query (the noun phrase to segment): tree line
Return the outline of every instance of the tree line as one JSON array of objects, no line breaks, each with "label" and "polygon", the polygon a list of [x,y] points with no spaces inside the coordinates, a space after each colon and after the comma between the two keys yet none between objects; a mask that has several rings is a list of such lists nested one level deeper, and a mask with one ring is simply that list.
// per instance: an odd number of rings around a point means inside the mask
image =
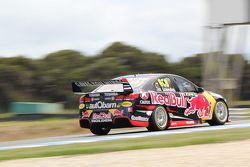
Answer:
[{"label": "tree line", "polygon": [[[172,73],[180,75],[192,80],[196,84],[201,85],[202,75],[202,62],[204,54],[199,54],[184,58],[184,59],[176,63],[170,63],[167,58],[171,58],[161,54],[150,52],[146,52],[135,47],[118,42],[115,42],[96,55],[94,56],[87,56],[75,50],[62,50],[48,54],[46,57],[39,59],[32,59],[20,56],[9,58],[0,58],[0,106],[3,108],[7,108],[9,103],[13,101],[26,101],[49,102],[57,102],[64,103],[66,107],[73,108],[78,102],[78,97],[72,94],[71,87],[71,80],[95,80],[110,79],[122,75],[144,73]],[[245,67],[245,71],[243,77],[243,82],[241,95],[242,99],[247,99],[250,95],[250,65],[246,60]]]}]

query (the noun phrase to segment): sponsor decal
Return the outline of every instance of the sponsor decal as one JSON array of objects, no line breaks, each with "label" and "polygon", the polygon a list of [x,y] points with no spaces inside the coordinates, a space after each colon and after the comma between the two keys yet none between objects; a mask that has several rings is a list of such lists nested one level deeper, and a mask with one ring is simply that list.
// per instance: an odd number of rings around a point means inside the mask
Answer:
[{"label": "sponsor decal", "polygon": [[85,102],[90,102],[90,98],[86,97],[85,98]]},{"label": "sponsor decal", "polygon": [[111,100],[111,101],[115,100],[115,97],[105,97],[104,100]]},{"label": "sponsor decal", "polygon": [[171,122],[171,126],[176,126],[178,124],[175,122]]},{"label": "sponsor decal", "polygon": [[89,97],[100,97],[100,94],[98,93],[91,93],[90,92]]},{"label": "sponsor decal", "polygon": [[122,104],[123,107],[128,107],[132,106],[132,103],[128,101],[124,101]]},{"label": "sponsor decal", "polygon": [[197,96],[197,94],[192,92],[185,92],[185,94],[184,92],[185,96]]},{"label": "sponsor decal", "polygon": [[82,117],[90,117],[90,116],[93,111],[94,110],[87,110],[82,112]]},{"label": "sponsor decal", "polygon": [[153,104],[157,104],[164,105],[164,104],[168,106],[176,106],[180,108],[186,108],[187,106],[187,97],[185,97],[183,93],[180,93],[180,97],[178,97],[172,92],[167,92],[164,96],[160,94],[158,94],[155,92],[150,92],[151,99],[151,103]]},{"label": "sponsor decal", "polygon": [[101,109],[112,108],[116,108],[117,106],[117,104],[115,103],[107,103],[100,101],[99,101],[94,104],[89,104],[88,109]]},{"label": "sponsor decal", "polygon": [[92,120],[90,121],[95,122],[112,122],[112,116],[110,112],[106,113],[102,112],[101,113],[97,114],[99,113],[93,113],[92,118]]},{"label": "sponsor decal", "polygon": [[163,88],[163,91],[170,91],[174,92],[177,91],[173,88]]},{"label": "sponsor decal", "polygon": [[159,85],[163,88],[168,88],[171,86],[169,84],[170,80],[166,78],[164,79],[158,79],[158,81]]},{"label": "sponsor decal", "polygon": [[117,93],[104,93],[104,96],[117,96],[119,94]]},{"label": "sponsor decal", "polygon": [[174,127],[181,126],[193,125],[198,124],[196,122],[192,120],[193,121],[170,121],[170,126]]},{"label": "sponsor decal", "polygon": [[85,106],[85,104],[80,104],[79,107],[80,110],[84,108]]},{"label": "sponsor decal", "polygon": [[118,96],[117,95],[115,99],[118,101],[122,101],[123,100],[123,96],[121,95]]},{"label": "sponsor decal", "polygon": [[124,111],[125,112],[133,112],[133,108],[131,107],[127,107],[129,108],[125,108]]},{"label": "sponsor decal", "polygon": [[124,112],[117,109],[109,109],[109,112],[113,114],[111,115],[117,116],[121,116],[123,113]]},{"label": "sponsor decal", "polygon": [[187,116],[192,115],[190,114],[195,114],[197,111],[197,115],[199,118],[209,116],[210,108],[210,104],[206,97],[203,95],[199,94],[197,97],[193,97],[190,99],[188,99],[188,101],[190,105],[190,107],[189,108],[185,110],[184,115]]},{"label": "sponsor decal", "polygon": [[115,108],[120,108],[122,103],[117,103],[117,107]]},{"label": "sponsor decal", "polygon": [[140,96],[143,100],[147,100],[149,97],[149,93],[148,92],[144,92],[140,94]]},{"label": "sponsor decal", "polygon": [[114,115],[117,116],[121,116],[122,114],[122,112],[121,111],[116,109],[114,112]]},{"label": "sponsor decal", "polygon": [[89,113],[87,112],[82,112],[82,117],[89,117]]},{"label": "sponsor decal", "polygon": [[149,104],[152,103],[148,100],[140,100],[140,104]]},{"label": "sponsor decal", "polygon": [[196,123],[193,121],[186,121],[186,124],[191,124],[191,125]]},{"label": "sponsor decal", "polygon": [[92,96],[91,101],[99,101],[101,99],[99,98],[93,97]]},{"label": "sponsor decal", "polygon": [[150,119],[145,117],[140,116],[136,116],[132,115],[131,118],[131,120],[140,121],[148,121]]}]

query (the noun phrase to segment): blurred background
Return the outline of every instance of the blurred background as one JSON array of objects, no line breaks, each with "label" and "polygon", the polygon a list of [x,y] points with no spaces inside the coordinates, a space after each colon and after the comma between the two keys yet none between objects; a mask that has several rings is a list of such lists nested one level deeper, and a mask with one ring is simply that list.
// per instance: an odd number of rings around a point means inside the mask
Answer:
[{"label": "blurred background", "polygon": [[[248,44],[250,35],[248,32],[250,19],[249,0],[199,0],[191,0],[187,1],[179,0],[129,0],[125,1],[115,0],[102,1],[98,0],[63,0],[59,1],[53,0],[36,1],[32,0],[21,1],[17,0],[0,1],[0,117],[1,122],[17,120],[33,120],[43,118],[77,118],[78,110],[78,96],[73,94],[71,90],[71,80],[97,80],[108,79],[126,74],[149,73],[171,73],[180,75],[209,90],[223,94],[230,101],[229,106],[250,106],[250,64],[249,60],[250,48]],[[72,133],[79,130],[75,128]],[[23,114],[27,116],[19,116]]]}]

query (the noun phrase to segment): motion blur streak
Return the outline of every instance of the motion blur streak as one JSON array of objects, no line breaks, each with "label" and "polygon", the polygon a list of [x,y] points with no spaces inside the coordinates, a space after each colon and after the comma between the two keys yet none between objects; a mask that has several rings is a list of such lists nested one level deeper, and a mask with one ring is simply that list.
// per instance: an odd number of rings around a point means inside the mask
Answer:
[{"label": "motion blur streak", "polygon": [[[214,127],[206,126],[201,126],[193,128],[177,129],[173,129],[165,131],[151,132],[147,132],[140,130],[135,130],[130,133],[124,133],[126,132],[116,134],[114,133],[110,135],[106,136],[101,136],[103,137],[92,135],[77,135],[73,136],[57,137],[48,138],[33,140],[27,140],[12,142],[4,142],[0,143],[0,150],[10,150],[22,148],[30,148],[37,147],[52,146],[69,144],[84,143],[94,142],[101,141],[105,141],[122,139],[131,138],[136,138],[150,136],[155,136],[166,135],[177,134],[186,133],[201,132],[219,130],[225,129],[240,128],[245,128],[250,127],[250,121],[235,121],[234,123],[230,123],[226,125],[222,126],[212,126]],[[141,132],[139,133],[132,133],[134,132]]]}]

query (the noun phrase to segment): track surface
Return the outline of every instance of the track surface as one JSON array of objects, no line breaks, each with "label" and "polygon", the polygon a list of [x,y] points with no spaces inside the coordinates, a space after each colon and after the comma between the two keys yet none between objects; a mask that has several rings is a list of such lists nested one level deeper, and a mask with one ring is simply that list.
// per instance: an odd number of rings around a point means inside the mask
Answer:
[{"label": "track surface", "polygon": [[245,118],[244,116],[238,117],[238,113],[242,114],[245,111],[242,109],[237,110],[235,109],[230,109],[232,122],[227,123],[226,125],[220,126],[210,126],[207,124],[199,125],[199,126],[180,128],[175,128],[164,131],[153,132],[149,132],[144,128],[137,128],[135,129],[131,128],[131,130],[116,132],[111,132],[109,135],[105,136],[98,136],[90,134],[82,135],[77,135],[65,136],[45,138],[29,140],[25,140],[6,142],[0,142],[0,150],[11,150],[21,148],[30,148],[37,147],[52,146],[70,144],[81,143],[85,143],[101,141],[114,140],[130,138],[134,138],[150,136],[169,135],[173,134],[188,133],[199,132],[219,130],[224,129],[241,128],[245,128],[250,127],[250,120],[242,120]]}]

